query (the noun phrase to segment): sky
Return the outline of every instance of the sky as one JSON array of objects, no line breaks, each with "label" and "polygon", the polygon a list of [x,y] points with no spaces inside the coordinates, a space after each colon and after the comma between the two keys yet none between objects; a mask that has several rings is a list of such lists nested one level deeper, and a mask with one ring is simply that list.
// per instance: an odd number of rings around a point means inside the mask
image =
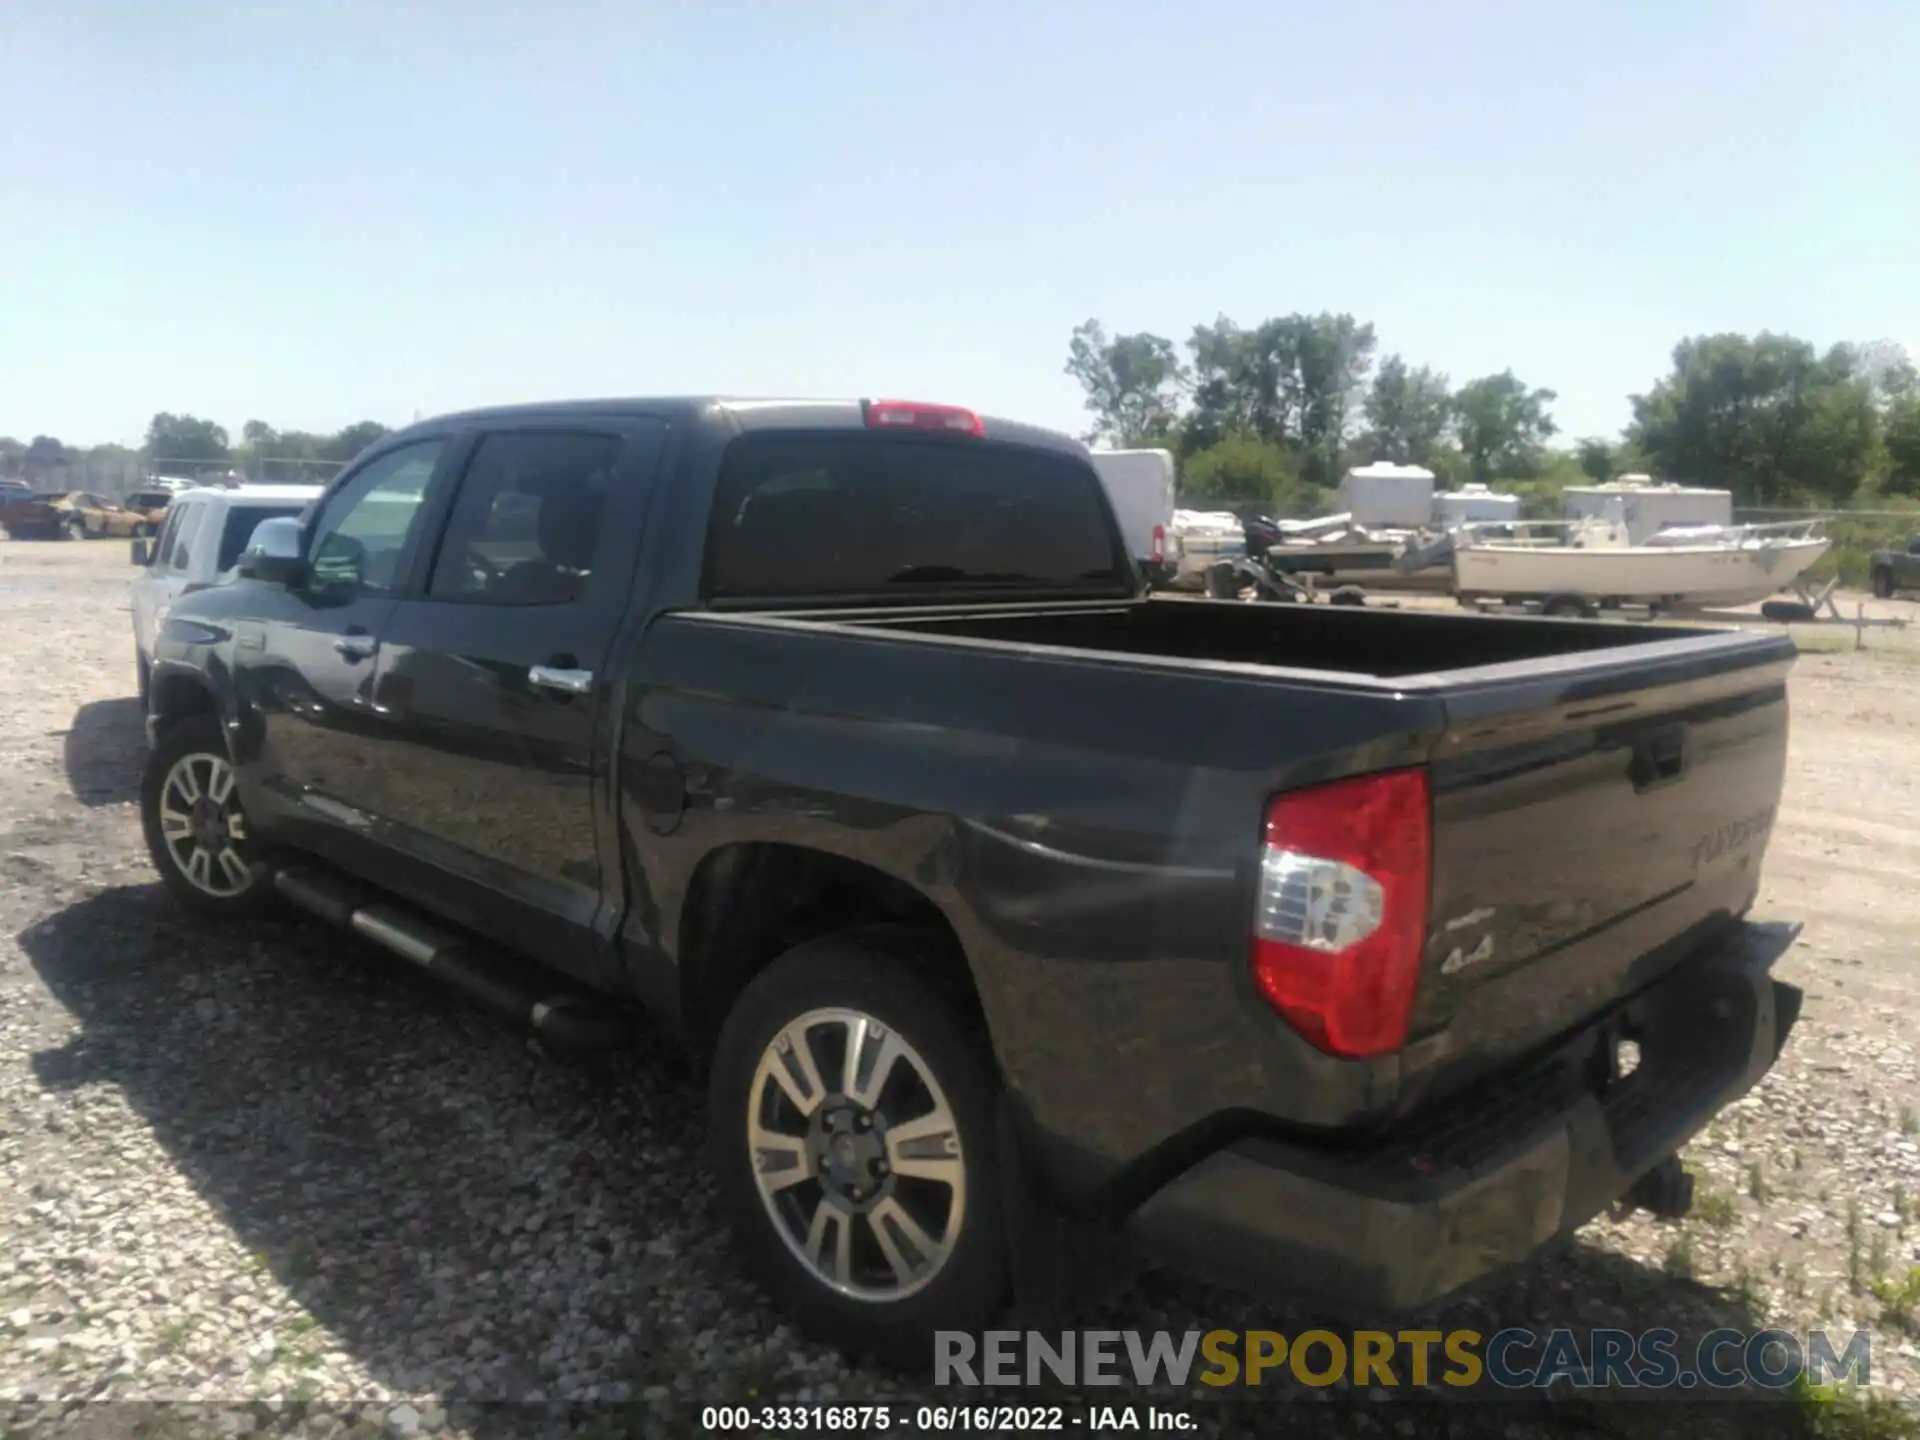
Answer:
[{"label": "sky", "polygon": [[1776,329],[1824,344],[1889,337],[1920,351],[1920,12],[1915,0],[1157,0],[849,5],[453,0],[4,0],[0,24],[0,435],[135,444],[156,410],[315,431],[518,400],[667,393],[888,396],[946,401],[1077,431],[1087,423],[1064,363],[1071,328],[1086,319],[1183,340],[1197,322],[1343,310],[1375,325],[1381,347],[1464,380],[1504,369],[1554,391],[1563,437],[1616,432],[1685,334]]}]

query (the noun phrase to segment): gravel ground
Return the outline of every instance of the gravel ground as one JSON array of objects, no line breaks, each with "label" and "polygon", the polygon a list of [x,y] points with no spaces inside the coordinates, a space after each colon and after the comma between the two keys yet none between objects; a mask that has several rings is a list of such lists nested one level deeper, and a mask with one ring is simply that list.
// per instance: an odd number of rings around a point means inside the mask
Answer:
[{"label": "gravel ground", "polygon": [[[0,1088],[0,1412],[41,1430],[115,1423],[235,1432],[257,1426],[485,1434],[590,1427],[696,1433],[699,1402],[954,1399],[800,1341],[747,1282],[710,1214],[700,1157],[700,1084],[662,1053],[562,1062],[374,950],[301,919],[210,929],[167,905],[141,850],[134,796],[142,748],[125,594],[124,544],[0,544]],[[1781,972],[1810,991],[1802,1026],[1776,1073],[1691,1150],[1705,1202],[1683,1226],[1637,1218],[1591,1225],[1571,1247],[1433,1324],[1502,1326],[1873,1327],[1875,1388],[1920,1396],[1920,1364],[1899,1307],[1872,1292],[1920,1260],[1920,1083],[1915,1066],[1920,654],[1905,637],[1870,631],[1864,653],[1809,655],[1795,673],[1790,787],[1768,864],[1760,915],[1806,925]],[[1320,1404],[1177,1396],[1210,1433],[1265,1433],[1284,1423],[1326,1433],[1432,1434],[1432,1417],[1346,1393],[1311,1392]],[[1166,1277],[1147,1276],[1080,1323],[1117,1329],[1301,1328],[1309,1317]],[[1515,1407],[1453,1405],[1442,1414],[1450,1434],[1534,1433]],[[1620,1430],[1628,1406],[1562,1408],[1540,1429]],[[165,1410],[75,1405],[86,1401],[177,1402]],[[1777,1406],[1757,1433],[1781,1433]]]}]

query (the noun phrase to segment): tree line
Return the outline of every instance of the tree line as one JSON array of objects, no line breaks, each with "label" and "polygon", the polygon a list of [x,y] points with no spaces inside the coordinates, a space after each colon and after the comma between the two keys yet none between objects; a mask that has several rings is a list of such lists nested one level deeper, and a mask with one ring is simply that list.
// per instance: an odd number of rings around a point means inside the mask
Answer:
[{"label": "tree line", "polygon": [[49,435],[36,435],[28,442],[0,436],[0,476],[50,483],[72,470],[97,470],[136,460],[150,474],[190,478],[225,465],[255,478],[281,480],[327,474],[391,431],[384,425],[368,419],[329,433],[279,430],[261,420],[246,421],[237,444],[220,424],[194,415],[160,412],[153,416],[139,452],[118,444],[74,448]]},{"label": "tree line", "polygon": [[1289,314],[1244,327],[1225,316],[1195,326],[1183,346],[1155,333],[1110,334],[1093,318],[1073,330],[1065,369],[1081,384],[1091,421],[1087,442],[1119,448],[1170,448],[1179,462],[1181,495],[1187,503],[1258,503],[1289,515],[1315,509],[1350,465],[1382,461],[1426,466],[1446,485],[1476,480],[1534,496],[1631,472],[1732,490],[1738,506],[1822,507],[1920,495],[1920,376],[1904,348],[1889,341],[1817,347],[1793,336],[1720,334],[1685,338],[1672,351],[1670,372],[1630,399],[1633,417],[1624,435],[1558,443],[1554,390],[1524,382],[1510,369],[1462,382],[1394,353],[1379,357],[1375,328],[1347,314]]}]

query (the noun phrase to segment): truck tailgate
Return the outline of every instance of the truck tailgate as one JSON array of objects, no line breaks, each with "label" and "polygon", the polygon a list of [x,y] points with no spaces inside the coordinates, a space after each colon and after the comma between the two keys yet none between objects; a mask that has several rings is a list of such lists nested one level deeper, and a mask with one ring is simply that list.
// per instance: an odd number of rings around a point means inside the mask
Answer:
[{"label": "truck tailgate", "polygon": [[1404,1106],[1424,1090],[1463,1082],[1543,1043],[1647,985],[1752,904],[1783,781],[1787,735],[1786,678],[1795,651],[1785,638],[1728,635],[1542,666],[1500,667],[1455,679],[1447,695],[1448,726],[1432,753],[1432,886],[1427,947],[1406,1060]]}]

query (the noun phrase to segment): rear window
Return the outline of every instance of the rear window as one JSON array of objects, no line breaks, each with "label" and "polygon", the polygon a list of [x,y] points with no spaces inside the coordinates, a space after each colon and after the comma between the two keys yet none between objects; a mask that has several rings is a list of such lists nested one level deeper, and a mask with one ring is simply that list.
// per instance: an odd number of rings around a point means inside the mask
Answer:
[{"label": "rear window", "polygon": [[286,505],[234,507],[227,512],[214,573],[223,573],[237,564],[256,527],[264,520],[281,517],[297,517],[305,507],[297,504]]},{"label": "rear window", "polygon": [[862,432],[747,435],[729,446],[718,484],[707,542],[705,594],[714,599],[776,599],[967,590],[1076,588],[1103,591],[1132,584],[1108,520],[1100,483],[1091,466],[1066,455],[990,443],[873,434]]}]

